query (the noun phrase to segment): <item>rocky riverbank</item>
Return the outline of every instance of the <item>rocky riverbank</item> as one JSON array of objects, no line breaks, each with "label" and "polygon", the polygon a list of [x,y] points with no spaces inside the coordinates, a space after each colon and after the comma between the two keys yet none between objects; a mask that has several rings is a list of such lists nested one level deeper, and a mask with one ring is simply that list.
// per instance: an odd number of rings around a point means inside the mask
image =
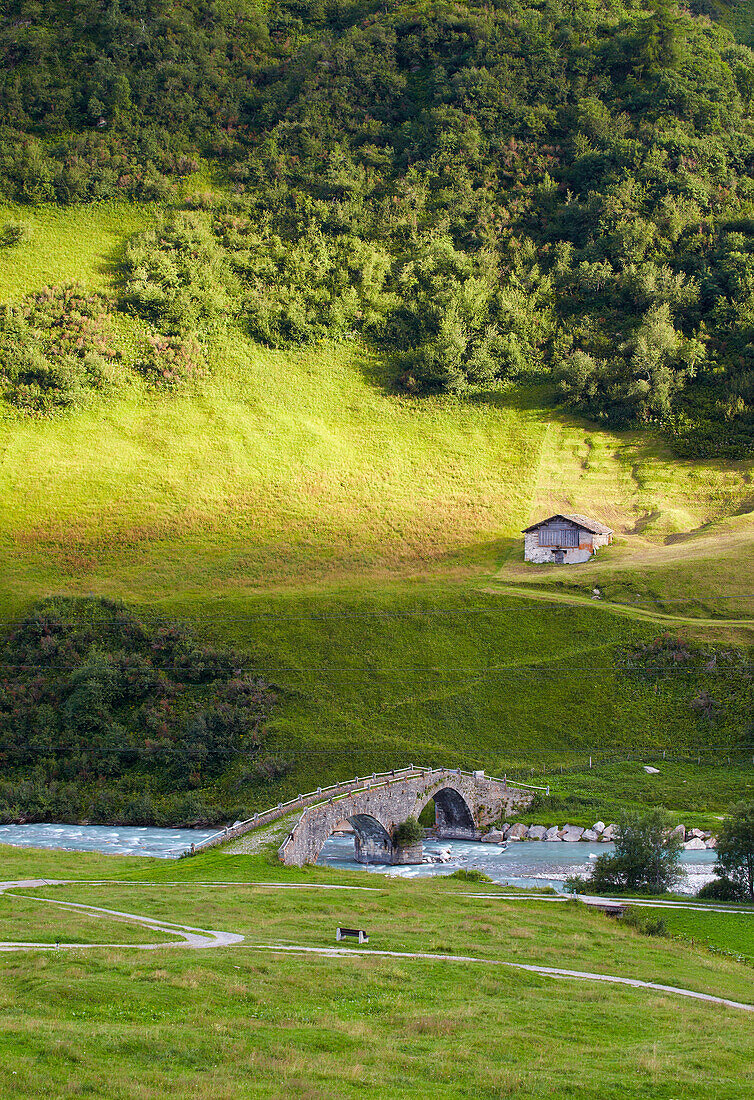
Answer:
[{"label": "rocky riverbank", "polygon": [[[615,841],[617,830],[616,823],[606,824],[598,820],[589,828],[566,824],[562,826],[534,824],[529,826],[522,823],[506,823],[499,829],[492,829],[480,838],[483,843],[505,843],[518,841],[610,843]],[[685,850],[699,850],[716,848],[717,840],[713,834],[696,828],[689,830],[681,823],[673,831],[681,840]]]}]

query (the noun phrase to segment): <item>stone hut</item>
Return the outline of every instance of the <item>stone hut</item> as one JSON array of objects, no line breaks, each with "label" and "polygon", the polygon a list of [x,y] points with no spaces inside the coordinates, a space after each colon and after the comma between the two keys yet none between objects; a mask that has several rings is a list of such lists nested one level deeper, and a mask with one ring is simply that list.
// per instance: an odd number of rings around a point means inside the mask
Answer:
[{"label": "stone hut", "polygon": [[599,547],[612,542],[613,530],[601,522],[579,514],[557,514],[532,525],[524,530],[525,539],[524,560],[542,564],[576,564],[588,561]]}]

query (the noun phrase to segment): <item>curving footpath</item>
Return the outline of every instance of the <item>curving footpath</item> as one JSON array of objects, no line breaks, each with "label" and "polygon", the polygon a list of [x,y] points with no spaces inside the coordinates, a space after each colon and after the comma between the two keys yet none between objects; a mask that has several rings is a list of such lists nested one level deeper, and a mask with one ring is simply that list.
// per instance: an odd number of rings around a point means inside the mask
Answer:
[{"label": "curving footpath", "polygon": [[479,589],[483,592],[494,595],[522,597],[529,600],[568,604],[572,606],[595,608],[633,620],[668,626],[686,625],[700,627],[742,627],[749,628],[754,626],[754,618],[698,617],[687,615],[676,615],[609,600],[604,598],[594,599],[590,596],[575,592],[565,592],[553,589],[547,590],[498,581]]},{"label": "curving footpath", "polygon": [[[149,929],[162,932],[179,939],[151,944],[83,943],[56,944],[12,941],[0,942],[0,952],[20,951],[32,949],[47,950],[94,948],[143,950],[152,951],[168,948],[184,948],[201,949],[244,944],[245,937],[241,934],[203,929],[106,908],[24,894],[13,894],[10,889],[73,884],[76,880],[35,880],[0,881],[0,893],[67,909],[80,910],[96,914],[103,919],[112,918],[129,921]],[[469,956],[381,950],[273,944],[246,944],[247,949],[291,954],[314,955],[330,958],[353,957],[382,957],[485,964],[536,973],[549,977],[580,981],[594,981],[665,993],[754,1013],[754,1005],[692,990],[620,976]],[[87,885],[147,885],[135,882],[128,883],[111,880],[96,882],[86,880]],[[267,883],[244,883],[259,888],[290,888],[289,884]],[[330,884],[307,884],[308,888],[351,889]],[[191,883],[207,887],[228,886],[230,883]]]},{"label": "curving footpath", "polygon": [[321,948],[298,945],[279,945],[255,944],[246,946],[250,949],[292,953],[313,954],[328,957],[382,956],[386,957],[451,962],[478,963],[527,971],[551,977],[582,981],[596,981],[673,994],[754,1013],[754,1005],[678,987],[618,976],[591,972],[585,972],[513,962],[505,960],[454,955],[402,952],[370,949],[364,950],[353,948]]},{"label": "curving footpath", "polygon": [[174,940],[147,944],[85,943],[63,943],[55,944],[35,942],[6,941],[0,942],[0,953],[31,949],[46,950],[104,948],[128,948],[151,951],[167,948],[189,948],[200,949],[238,944],[244,941],[244,936],[234,933],[202,929],[155,919],[136,914],[83,904],[52,899],[27,894],[17,895],[8,892],[9,885],[24,887],[54,884],[50,881],[29,880],[13,884],[0,883],[0,893],[48,904],[60,908],[87,911],[102,919],[113,918],[130,922],[151,930],[178,937],[178,941]]}]

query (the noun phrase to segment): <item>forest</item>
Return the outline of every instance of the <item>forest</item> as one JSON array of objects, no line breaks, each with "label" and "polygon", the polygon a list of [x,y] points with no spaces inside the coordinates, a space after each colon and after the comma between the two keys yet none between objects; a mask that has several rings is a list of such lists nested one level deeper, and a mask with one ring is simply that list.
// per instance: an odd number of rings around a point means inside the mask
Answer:
[{"label": "forest", "polygon": [[201,645],[185,630],[172,622],[144,622],[118,602],[102,599],[50,598],[37,606],[1,640],[0,649],[0,821],[56,820],[192,826],[220,821],[244,811],[238,791],[245,785],[255,786],[285,773],[285,765],[264,751],[265,724],[276,699],[271,687],[247,668],[248,660],[234,653]]},{"label": "forest", "polygon": [[[8,202],[72,204],[122,197],[158,205],[153,224],[128,242],[117,296],[76,306],[82,292],[68,287],[4,306],[0,318],[0,373],[6,405],[26,415],[50,415],[135,371],[154,385],[179,385],[211,368],[208,350],[217,327],[236,325],[254,340],[277,348],[356,336],[380,348],[392,365],[396,389],[409,398],[440,390],[459,395],[544,381],[555,400],[606,426],[660,430],[682,457],[750,457],[754,450],[754,53],[732,37],[705,0],[687,9],[670,0],[475,0],[381,4],[343,0],[216,0],[77,0],[67,3],[8,0],[0,35],[0,190]],[[123,358],[108,332],[114,311],[140,317],[147,333],[137,354]],[[0,249],[16,248],[25,231],[22,216],[0,229]]]}]

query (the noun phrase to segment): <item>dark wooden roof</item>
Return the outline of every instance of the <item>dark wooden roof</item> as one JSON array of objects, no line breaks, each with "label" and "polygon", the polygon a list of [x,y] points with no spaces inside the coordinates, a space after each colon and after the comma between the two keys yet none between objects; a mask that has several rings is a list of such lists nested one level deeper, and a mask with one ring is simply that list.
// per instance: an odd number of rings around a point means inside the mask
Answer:
[{"label": "dark wooden roof", "polygon": [[524,529],[523,533],[529,533],[535,531],[542,526],[556,520],[565,520],[594,534],[603,534],[608,535],[613,534],[613,530],[601,522],[579,514],[555,514],[532,525]]}]

